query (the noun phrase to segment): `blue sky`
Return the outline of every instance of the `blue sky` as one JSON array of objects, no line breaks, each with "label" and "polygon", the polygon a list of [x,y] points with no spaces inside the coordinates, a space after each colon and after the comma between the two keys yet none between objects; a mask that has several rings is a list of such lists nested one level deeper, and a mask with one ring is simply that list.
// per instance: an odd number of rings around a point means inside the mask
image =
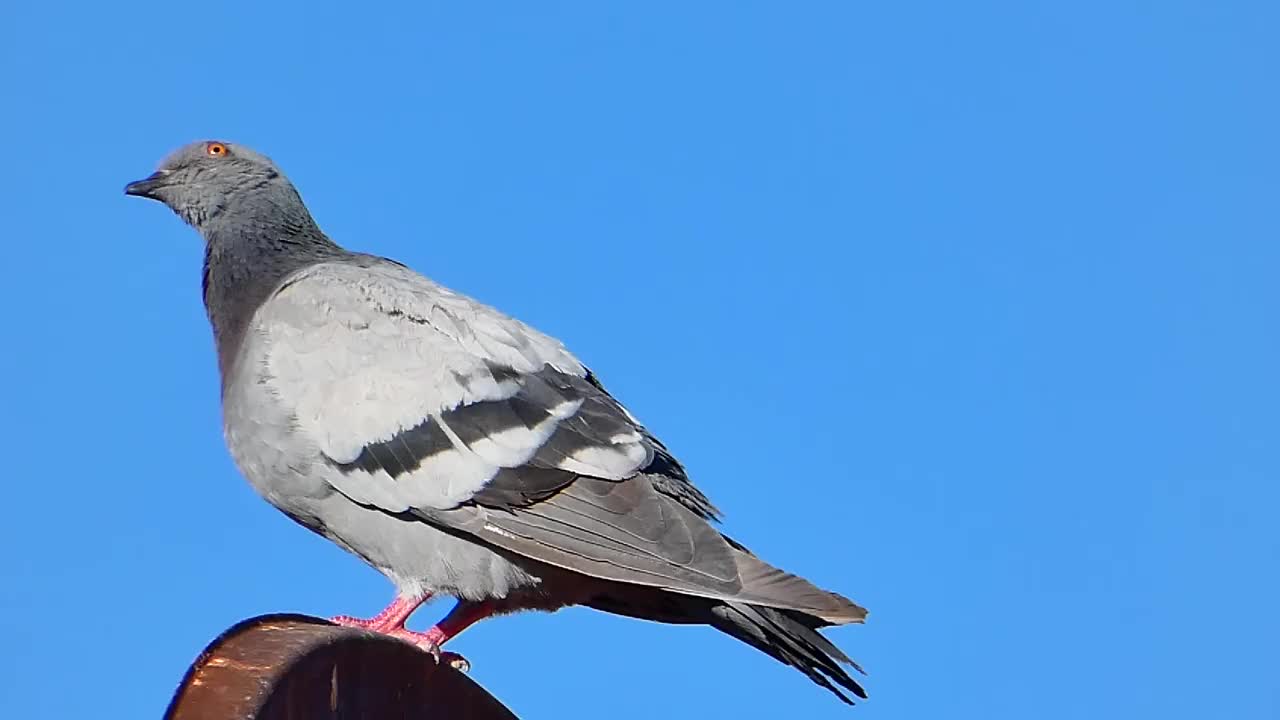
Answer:
[{"label": "blue sky", "polygon": [[[158,717],[187,664],[211,637],[241,618],[271,611],[372,614],[391,597],[388,582],[259,501],[233,468],[222,445],[214,358],[199,296],[200,240],[165,209],[120,193],[176,145],[211,136],[244,142],[274,157],[293,178],[326,231],[348,246],[393,257],[564,339],[679,456],[728,517],[727,529],[771,561],[846,593],[871,609],[870,624],[830,634],[869,670],[870,702],[850,712],[798,674],[711,630],[664,627],[582,610],[499,619],[473,628],[452,647],[473,660],[473,676],[525,717],[652,717],[1273,718],[1280,715],[1275,649],[1280,640],[1278,411],[1280,126],[1276,3],[1108,2],[1064,3],[558,3],[361,5],[357,11],[319,4],[9,3],[0,14],[0,61],[5,335],[3,403],[7,521],[0,523],[0,717]],[[421,629],[446,610],[438,603],[414,618]]]}]

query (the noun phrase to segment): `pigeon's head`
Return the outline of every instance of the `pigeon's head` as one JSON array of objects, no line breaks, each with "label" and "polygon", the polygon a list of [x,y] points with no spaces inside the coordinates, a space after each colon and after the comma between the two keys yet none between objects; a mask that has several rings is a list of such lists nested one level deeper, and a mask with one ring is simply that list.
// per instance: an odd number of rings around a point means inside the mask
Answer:
[{"label": "pigeon's head", "polygon": [[306,216],[306,211],[295,189],[270,159],[245,147],[222,141],[202,141],[179,148],[164,159],[157,170],[147,178],[128,184],[125,189],[126,194],[157,200],[168,206],[186,222],[202,231],[215,222],[242,216],[246,219],[271,213]]}]

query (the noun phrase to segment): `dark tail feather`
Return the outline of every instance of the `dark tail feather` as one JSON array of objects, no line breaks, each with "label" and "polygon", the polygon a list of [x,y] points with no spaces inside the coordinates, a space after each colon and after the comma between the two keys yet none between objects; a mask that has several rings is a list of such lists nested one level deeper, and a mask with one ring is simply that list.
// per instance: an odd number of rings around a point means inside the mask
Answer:
[{"label": "dark tail feather", "polygon": [[862,672],[860,668],[829,641],[818,633],[814,626],[824,623],[796,611],[782,610],[742,603],[728,602],[711,607],[709,623],[718,629],[757,648],[779,661],[797,668],[818,685],[825,687],[846,703],[854,704],[841,688],[863,699],[867,698],[865,691],[838,663],[845,663]]}]

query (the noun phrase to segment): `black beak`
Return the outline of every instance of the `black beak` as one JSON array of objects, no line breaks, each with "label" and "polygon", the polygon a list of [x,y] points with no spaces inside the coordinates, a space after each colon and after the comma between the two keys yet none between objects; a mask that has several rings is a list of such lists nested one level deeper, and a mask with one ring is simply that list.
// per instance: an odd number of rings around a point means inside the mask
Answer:
[{"label": "black beak", "polygon": [[165,186],[168,173],[164,171],[157,171],[144,179],[133,182],[127,185],[125,189],[125,194],[151,199],[159,199],[156,194],[157,190]]}]

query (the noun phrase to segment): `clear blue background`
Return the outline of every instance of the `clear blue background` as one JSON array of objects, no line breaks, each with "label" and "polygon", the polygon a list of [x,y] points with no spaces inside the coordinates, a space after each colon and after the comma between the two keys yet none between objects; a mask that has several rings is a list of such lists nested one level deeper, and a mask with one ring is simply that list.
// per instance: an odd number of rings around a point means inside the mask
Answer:
[{"label": "clear blue background", "polygon": [[[392,256],[564,339],[682,457],[701,486],[728,512],[728,529],[772,561],[847,593],[871,609],[870,624],[830,633],[870,671],[871,702],[850,712],[798,674],[711,630],[658,626],[582,610],[491,620],[456,641],[478,679],[526,718],[655,717],[1275,718],[1280,715],[1277,557],[1280,262],[1279,6],[1272,2],[642,3],[373,4],[7,3],[0,13],[3,372],[4,521],[0,523],[0,717],[158,717],[187,664],[211,637],[241,618],[270,611],[373,613],[391,597],[382,577],[277,514],[241,481],[223,449],[211,342],[199,298],[200,240],[164,208],[120,193],[176,145],[207,136],[238,140],[270,154],[288,171],[330,235],[352,247]],[[446,609],[437,603],[413,620],[424,628]]]}]

